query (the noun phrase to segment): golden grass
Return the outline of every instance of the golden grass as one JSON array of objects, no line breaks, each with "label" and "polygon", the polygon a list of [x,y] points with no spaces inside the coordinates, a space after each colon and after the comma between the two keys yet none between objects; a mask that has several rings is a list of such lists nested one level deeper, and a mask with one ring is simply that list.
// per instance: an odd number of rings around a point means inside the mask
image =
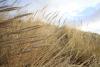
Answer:
[{"label": "golden grass", "polygon": [[11,21],[7,21],[3,24],[4,25],[0,24],[0,67],[100,67],[100,36],[96,34],[93,33],[83,32],[80,31],[72,28],[70,28],[66,26],[58,27],[58,26],[46,23],[40,20],[36,21],[31,21],[29,20],[25,22],[19,19],[16,19]]}]

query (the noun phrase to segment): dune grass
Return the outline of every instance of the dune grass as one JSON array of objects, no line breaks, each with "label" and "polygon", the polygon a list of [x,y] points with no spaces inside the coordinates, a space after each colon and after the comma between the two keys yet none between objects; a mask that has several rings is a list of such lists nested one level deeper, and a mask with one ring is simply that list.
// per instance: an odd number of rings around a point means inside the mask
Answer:
[{"label": "dune grass", "polygon": [[[31,15],[32,13],[24,14],[12,18],[7,20],[4,20],[6,15],[3,17],[6,11],[7,12],[14,10],[15,10],[20,7],[15,7],[1,6],[0,9],[0,15],[3,15],[1,16],[0,17],[0,67],[100,67],[100,35],[94,33],[84,32],[81,31],[71,27],[64,25],[66,26],[59,26],[52,24],[51,25],[48,21],[44,21],[38,17],[36,17],[38,13],[38,16],[40,13],[36,11],[36,12],[33,13],[33,18],[39,18],[35,20],[34,20],[31,18],[27,19],[27,21],[24,17],[24,21],[21,19],[20,18],[24,16]],[[53,20],[56,16],[57,18],[57,14],[56,14],[53,16],[48,17],[49,15],[49,14],[45,17],[47,17],[47,20]],[[1,3],[7,0],[2,0],[0,3]],[[59,20],[60,22],[60,19]]]},{"label": "dune grass", "polygon": [[86,32],[82,32],[76,29],[70,27],[64,26],[62,26],[60,27],[52,24],[46,23],[43,21],[39,20],[33,21],[27,20],[26,22],[19,19],[15,19],[11,21],[6,21],[2,24],[1,22],[0,25],[0,67],[100,67],[100,35],[93,33]]}]

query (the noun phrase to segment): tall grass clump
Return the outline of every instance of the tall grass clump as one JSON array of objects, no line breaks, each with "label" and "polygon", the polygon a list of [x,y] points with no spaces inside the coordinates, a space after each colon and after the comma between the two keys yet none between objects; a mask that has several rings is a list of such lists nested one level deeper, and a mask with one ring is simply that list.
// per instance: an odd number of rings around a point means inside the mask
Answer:
[{"label": "tall grass clump", "polygon": [[25,22],[19,19],[15,19],[17,20],[9,21],[6,24],[2,25],[7,27],[1,27],[0,30],[0,67],[76,67],[99,67],[100,65],[100,52],[99,54],[100,48],[100,36],[96,34],[86,32],[82,32],[78,30],[71,28],[65,26],[59,27],[58,26],[46,23],[40,20],[35,21],[33,22],[29,20],[28,20]]},{"label": "tall grass clump", "polygon": [[[43,21],[42,19],[38,19],[38,16],[33,22],[33,19],[26,15],[32,15],[30,12],[29,14],[25,14],[6,20],[0,22],[0,67],[100,67],[100,35],[93,33],[87,32],[83,32],[74,28],[70,27],[66,25],[62,26],[59,26],[48,23],[48,21]],[[23,20],[20,18],[24,16],[27,16],[28,20]],[[34,17],[36,18],[36,13],[34,13]],[[1,18],[0,20],[2,20]]]}]

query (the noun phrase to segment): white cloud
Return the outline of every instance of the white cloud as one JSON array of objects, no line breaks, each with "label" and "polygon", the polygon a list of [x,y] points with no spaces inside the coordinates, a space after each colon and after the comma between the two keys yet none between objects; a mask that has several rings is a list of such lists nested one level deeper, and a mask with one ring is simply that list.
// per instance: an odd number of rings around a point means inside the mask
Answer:
[{"label": "white cloud", "polygon": [[88,24],[85,24],[80,27],[81,30],[91,32],[99,33],[100,35],[100,20],[96,20],[98,21],[93,21]]},{"label": "white cloud", "polygon": [[61,13],[65,13],[65,12],[73,16],[77,15],[78,13],[79,12],[83,10],[87,7],[93,6],[97,4],[98,3],[100,3],[100,0],[49,0],[49,5],[52,9],[53,7],[53,10],[56,10],[60,12]]},{"label": "white cloud", "polygon": [[[53,9],[55,11],[56,10],[63,14],[66,13],[70,14],[68,16],[68,17],[71,16],[76,16],[76,18],[79,14],[81,12],[87,8],[92,7],[96,8],[95,7],[96,5],[100,3],[100,0],[49,0],[50,2],[49,1],[49,5],[52,11]],[[100,23],[100,20],[97,20],[97,19],[93,21],[89,20],[91,21],[85,21],[86,24],[85,24],[80,27],[79,28],[84,31],[95,32],[96,33],[100,33],[100,25],[99,27]],[[88,13],[84,13],[84,16],[87,16],[88,14]],[[94,18],[98,18],[96,17],[93,15]],[[83,22],[85,20],[84,18]],[[88,10],[86,11],[88,12]],[[90,18],[91,20],[91,17]]]}]

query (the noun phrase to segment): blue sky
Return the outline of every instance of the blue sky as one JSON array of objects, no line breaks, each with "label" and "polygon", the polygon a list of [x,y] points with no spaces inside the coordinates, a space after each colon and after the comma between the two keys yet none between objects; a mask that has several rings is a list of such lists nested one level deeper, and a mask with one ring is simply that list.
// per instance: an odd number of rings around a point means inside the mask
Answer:
[{"label": "blue sky", "polygon": [[[88,31],[93,32],[100,33],[100,25],[99,27],[100,23],[100,0],[18,0],[16,4],[17,6],[21,6],[27,4],[31,4],[24,8],[25,10],[30,12],[31,11],[32,11],[43,8],[44,6],[48,6],[47,7],[48,10],[46,11],[55,12],[55,11],[59,12],[60,15],[62,15],[68,19],[66,20],[73,21],[74,24],[80,24],[80,20],[82,20],[84,24],[78,27],[80,28],[80,29],[84,31]],[[11,1],[13,0],[9,0],[9,3],[13,2]]]}]

